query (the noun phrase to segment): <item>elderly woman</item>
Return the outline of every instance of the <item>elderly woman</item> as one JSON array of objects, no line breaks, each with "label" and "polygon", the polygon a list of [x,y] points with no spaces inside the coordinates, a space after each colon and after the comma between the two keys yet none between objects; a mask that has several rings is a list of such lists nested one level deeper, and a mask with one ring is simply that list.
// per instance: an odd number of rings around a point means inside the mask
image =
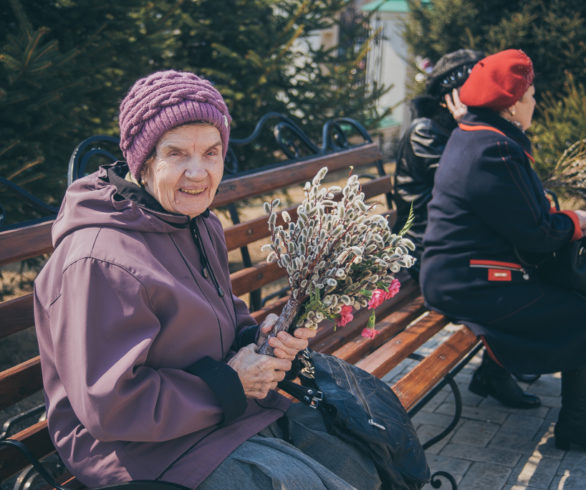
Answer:
[{"label": "elderly woman", "polygon": [[[120,147],[127,161],[106,166],[70,185],[52,231],[55,251],[35,282],[35,314],[46,398],[49,431],[59,454],[70,471],[90,487],[134,480],[160,480],[194,488],[287,488],[294,481],[297,488],[378,488],[380,484],[373,462],[326,432],[318,412],[299,404],[289,411],[289,401],[273,391],[315,331],[300,328],[292,335],[283,332],[270,340],[276,357],[257,354],[255,342],[268,334],[276,318],[275,314],[259,328],[240,299],[232,294],[225,241],[220,221],[209,209],[221,181],[229,137],[231,117],[221,95],[208,81],[187,72],[160,71],[136,82],[120,105]],[[288,424],[290,439],[304,442],[304,452],[283,440],[283,427]]]},{"label": "elderly woman", "polygon": [[468,106],[468,113],[452,133],[441,158],[428,211],[428,225],[425,235],[421,274],[422,291],[428,306],[468,325],[477,335],[482,336],[497,361],[513,372],[528,373],[562,372],[562,406],[555,432],[557,447],[566,448],[572,443],[586,445],[586,331],[586,299],[571,291],[544,282],[522,267],[517,253],[550,253],[581,237],[586,226],[586,211],[552,212],[539,179],[533,169],[530,143],[524,132],[530,125],[535,104],[534,73],[531,59],[521,50],[506,50],[487,57],[477,63],[460,91],[461,101]]}]

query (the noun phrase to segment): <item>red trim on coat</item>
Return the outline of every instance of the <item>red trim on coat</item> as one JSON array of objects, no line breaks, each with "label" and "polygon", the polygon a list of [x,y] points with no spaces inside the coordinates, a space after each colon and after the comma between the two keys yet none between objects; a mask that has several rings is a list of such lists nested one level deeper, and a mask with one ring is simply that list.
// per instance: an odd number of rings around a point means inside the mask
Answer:
[{"label": "red trim on coat", "polygon": [[510,269],[521,270],[524,268],[520,264],[501,261],[490,260],[486,260],[470,259],[470,266],[492,266],[509,268]]},{"label": "red trim on coat", "polygon": [[[463,123],[459,123],[460,130],[469,131],[478,131],[485,130],[495,132],[503,136],[507,136],[505,133],[491,126],[487,125],[471,125]],[[527,152],[528,151],[523,150],[525,154],[532,163],[535,163],[535,160],[533,156]]]},{"label": "red trim on coat", "polygon": [[579,219],[577,215],[574,211],[568,210],[561,210],[563,211],[554,210],[553,213],[563,214],[569,217],[572,221],[574,228],[574,232],[571,241],[576,241],[584,236],[581,228]]},{"label": "red trim on coat", "polygon": [[478,131],[485,130],[495,132],[504,136],[506,136],[507,135],[503,132],[491,126],[487,125],[471,125],[463,123],[459,123],[460,130],[461,129],[465,131]]},{"label": "red trim on coat", "polygon": [[501,362],[497,359],[494,353],[490,347],[485,337],[483,336],[479,336],[482,341],[484,345],[486,351],[495,363],[496,363],[501,367],[505,368],[504,367]]}]

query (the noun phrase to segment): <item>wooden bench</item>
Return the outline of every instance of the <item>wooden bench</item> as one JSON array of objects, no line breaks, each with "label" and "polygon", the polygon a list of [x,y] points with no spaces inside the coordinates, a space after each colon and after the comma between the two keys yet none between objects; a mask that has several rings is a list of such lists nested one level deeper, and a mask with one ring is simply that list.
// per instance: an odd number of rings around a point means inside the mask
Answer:
[{"label": "wooden bench", "polygon": [[[381,378],[410,356],[418,359],[418,363],[393,384],[393,389],[412,416],[436,393],[448,383],[453,387],[456,400],[456,411],[453,422],[442,433],[425,443],[424,447],[429,447],[455,427],[461,411],[458,391],[452,378],[480,348],[480,342],[466,327],[445,329],[448,319],[425,308],[417,285],[406,274],[401,276],[402,286],[400,293],[377,309],[377,329],[380,333],[373,339],[364,338],[360,334],[366,323],[369,312],[361,311],[352,322],[343,328],[334,329],[330,321],[319,326],[317,337],[310,342],[313,349],[333,354],[355,364]],[[353,166],[355,173],[367,172],[371,177],[363,181],[363,190],[368,199],[376,199],[380,204],[379,212],[386,212],[392,221],[394,214],[389,205],[392,186],[389,175],[383,175],[382,155],[376,143],[361,141],[353,145],[348,142],[333,149],[323,148],[314,154],[249,173],[228,175],[221,184],[213,206],[226,221],[225,233],[232,264],[239,259],[239,250],[248,252],[248,263],[236,267],[231,275],[234,293],[246,299],[254,295],[266,297],[265,289],[279,290],[284,282],[284,271],[274,264],[268,264],[255,252],[268,237],[267,216],[263,214],[250,218],[243,217],[241,204],[248,202],[262,210],[263,196],[270,196],[287,188],[290,197],[326,165],[329,169],[328,178],[347,177],[349,166]],[[50,231],[52,220],[42,222],[0,232],[0,266],[51,253]],[[13,410],[28,397],[42,390],[40,361],[37,355],[0,371],[0,410]],[[34,325],[32,294],[28,293],[0,303],[0,340],[26,331]],[[54,453],[45,422],[36,411],[35,418],[16,422],[4,436],[24,443],[36,458],[42,459]],[[26,489],[26,479],[30,477],[29,462],[15,447],[0,446],[0,483],[20,473],[20,486]],[[286,301],[286,297],[276,297],[265,303],[260,303],[252,314],[259,323],[270,312],[278,313]],[[82,488],[81,484],[58,468],[59,481],[67,481],[67,488]],[[424,357],[415,352],[431,338],[437,345]],[[451,475],[441,472],[454,488],[456,484]],[[288,208],[294,220],[296,203]],[[228,215],[240,223],[230,224],[227,219]],[[434,477],[437,489],[441,483]]]}]

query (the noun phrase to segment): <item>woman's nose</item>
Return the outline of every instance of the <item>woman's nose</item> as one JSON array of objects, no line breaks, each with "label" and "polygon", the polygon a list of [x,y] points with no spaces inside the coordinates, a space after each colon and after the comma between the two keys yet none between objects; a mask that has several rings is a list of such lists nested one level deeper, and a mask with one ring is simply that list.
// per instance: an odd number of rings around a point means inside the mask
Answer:
[{"label": "woman's nose", "polygon": [[189,159],[186,166],[185,173],[187,177],[194,178],[202,178],[206,173],[204,166],[200,158],[194,156]]}]

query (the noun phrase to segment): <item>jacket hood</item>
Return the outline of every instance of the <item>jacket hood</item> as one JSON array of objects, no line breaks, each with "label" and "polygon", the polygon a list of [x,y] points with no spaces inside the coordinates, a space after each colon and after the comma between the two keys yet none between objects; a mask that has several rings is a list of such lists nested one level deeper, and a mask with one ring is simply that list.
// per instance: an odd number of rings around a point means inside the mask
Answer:
[{"label": "jacket hood", "polygon": [[189,225],[189,217],[166,212],[143,188],[123,179],[129,169],[124,161],[103,166],[96,172],[75,181],[68,187],[57,217],[52,228],[52,240],[55,248],[70,232],[87,227],[110,227],[133,231],[157,233],[166,233]]}]

